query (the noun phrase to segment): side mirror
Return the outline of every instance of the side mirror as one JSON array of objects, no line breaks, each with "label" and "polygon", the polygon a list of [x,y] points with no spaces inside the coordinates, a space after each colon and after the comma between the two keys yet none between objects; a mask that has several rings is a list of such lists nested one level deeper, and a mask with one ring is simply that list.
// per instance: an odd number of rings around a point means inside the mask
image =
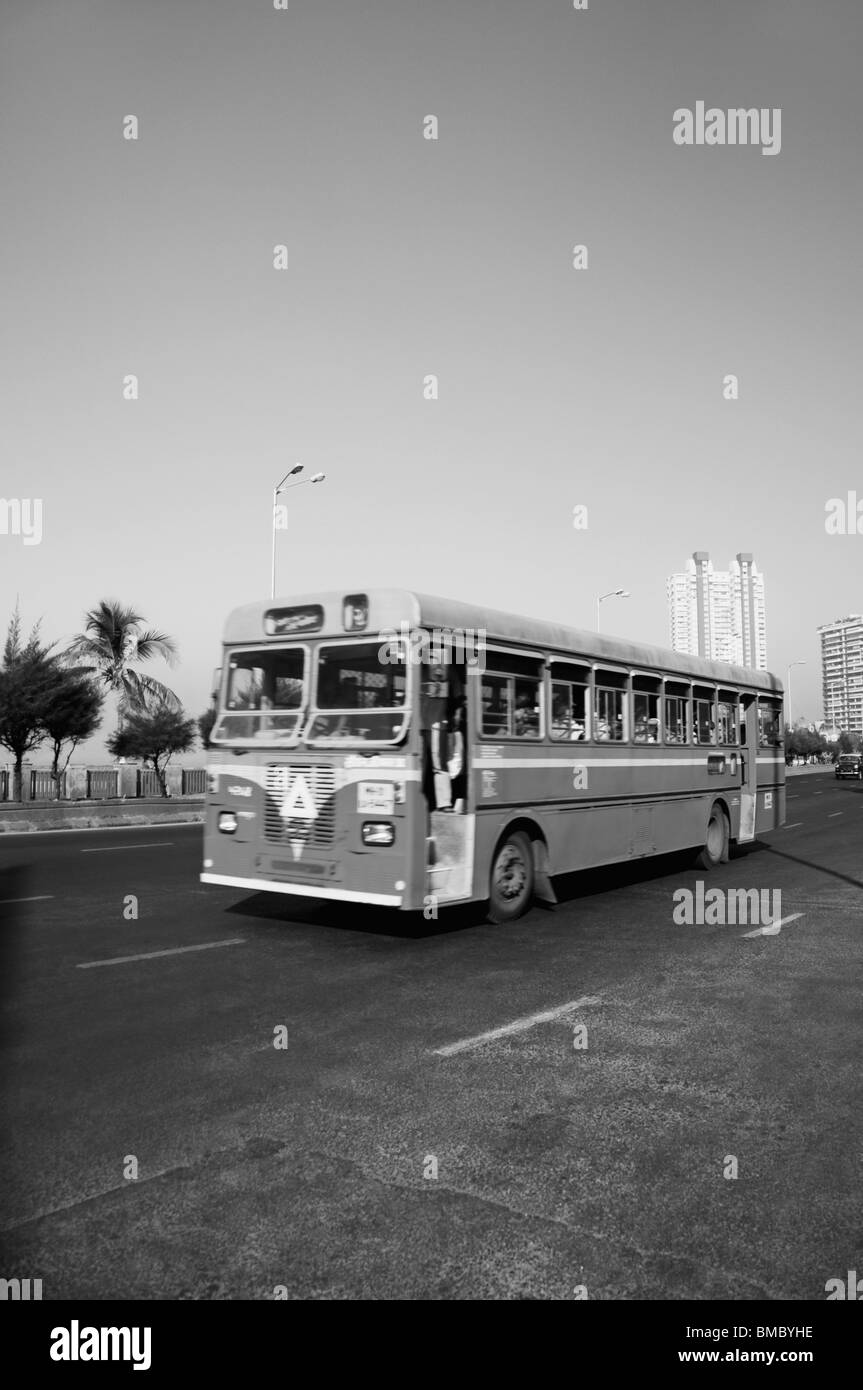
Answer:
[{"label": "side mirror", "polygon": [[221,686],[222,674],[222,668],[221,666],[213,670],[211,690],[211,697],[214,702],[218,702],[217,701]]}]

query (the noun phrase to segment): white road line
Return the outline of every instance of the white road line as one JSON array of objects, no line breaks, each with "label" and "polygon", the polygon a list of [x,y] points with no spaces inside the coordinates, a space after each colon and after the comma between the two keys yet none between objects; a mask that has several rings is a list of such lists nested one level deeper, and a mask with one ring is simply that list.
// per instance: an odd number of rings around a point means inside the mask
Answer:
[{"label": "white road line", "polygon": [[40,901],[52,899],[54,895],[36,895],[38,896],[25,897],[16,899],[0,900],[0,905],[5,905],[19,903]]},{"label": "white road line", "polygon": [[245,939],[240,938],[231,939],[146,953],[106,959],[85,963],[79,963],[76,968],[86,969],[139,961],[191,952],[199,951],[245,943]]},{"label": "white road line", "polygon": [[803,824],[802,822],[793,823],[787,824],[779,828],[782,828],[788,830],[792,828],[797,828]]},{"label": "white road line", "polygon": [[89,849],[82,849],[78,852],[85,853],[114,852],[130,849],[137,849],[172,846],[174,842],[148,842],[143,844],[100,847]]},{"label": "white road line", "polygon": [[833,813],[828,813],[828,818],[833,818],[837,816],[841,816],[845,812],[840,811]]},{"label": "white road line", "polygon": [[789,794],[786,799],[788,800],[793,799],[799,799],[799,794]]},{"label": "white road line", "polygon": [[760,927],[752,931],[742,934],[742,938],[755,938],[760,936],[777,935],[781,932],[781,927],[803,916],[803,913],[798,912],[782,918],[777,922]]},{"label": "white road line", "polygon": [[812,794],[815,796],[822,795],[825,793],[822,791],[817,791]]},{"label": "white road line", "polygon": [[516,1020],[509,1024],[433,1050],[436,1055],[447,1057],[502,1037],[526,1031],[540,1024],[553,1021],[583,1006],[600,1004],[601,998],[593,996],[586,996],[582,998],[546,1011]]}]

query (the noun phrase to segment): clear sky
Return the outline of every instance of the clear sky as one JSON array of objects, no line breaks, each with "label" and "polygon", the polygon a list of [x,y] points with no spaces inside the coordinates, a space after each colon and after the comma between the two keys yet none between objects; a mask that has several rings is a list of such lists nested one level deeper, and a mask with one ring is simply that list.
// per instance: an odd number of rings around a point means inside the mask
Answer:
[{"label": "clear sky", "polygon": [[[722,568],[737,551],[752,551],[766,578],[768,665],[782,675],[794,660],[794,713],[821,716],[818,624],[863,609],[863,535],[827,536],[825,502],[863,487],[859,440],[863,5],[857,0],[594,0],[580,13],[566,0],[291,0],[286,14],[262,0],[3,0],[0,80],[2,496],[43,499],[42,544],[0,534],[0,624],[19,599],[26,626],[41,617],[46,638],[68,640],[100,597],[116,596],[178,639],[183,662],[167,679],[193,714],[205,709],[226,611],[269,592],[271,487],[294,462],[328,480],[296,491],[278,552],[281,593],[395,584],[591,627],[596,593],[625,586],[633,596],[603,605],[603,630],[668,645],[665,577],[701,548]],[[702,100],[711,106],[782,108],[781,150],[675,145],[672,113]],[[572,269],[573,244],[588,245],[589,269]],[[723,399],[724,374],[739,376],[739,400]],[[139,400],[123,400],[125,374],[139,376]],[[439,376],[439,400],[423,399],[425,374]],[[588,506],[589,530],[573,530],[572,508]],[[273,269],[275,244],[289,246],[289,269]],[[426,115],[438,116],[439,140],[422,138]],[[122,138],[127,114],[140,120],[137,142]]]}]

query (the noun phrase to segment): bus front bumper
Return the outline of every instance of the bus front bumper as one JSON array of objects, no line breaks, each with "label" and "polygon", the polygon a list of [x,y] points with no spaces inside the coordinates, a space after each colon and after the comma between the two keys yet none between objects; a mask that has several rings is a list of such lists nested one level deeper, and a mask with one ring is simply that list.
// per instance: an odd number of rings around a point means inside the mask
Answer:
[{"label": "bus front bumper", "polygon": [[300,896],[394,907],[401,907],[404,899],[401,895],[382,894],[333,888],[323,884],[319,885],[275,882],[254,878],[244,878],[206,872],[202,872],[199,880],[204,883],[245,889],[252,892],[275,892],[295,896]]}]

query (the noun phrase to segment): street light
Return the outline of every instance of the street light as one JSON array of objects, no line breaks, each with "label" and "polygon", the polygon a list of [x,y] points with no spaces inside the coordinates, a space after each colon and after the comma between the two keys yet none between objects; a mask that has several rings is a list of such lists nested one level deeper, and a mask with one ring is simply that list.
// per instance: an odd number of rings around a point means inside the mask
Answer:
[{"label": "street light", "polygon": [[272,529],[271,582],[271,597],[275,598],[276,566],[276,511],[278,495],[282,492],[307,483],[317,483],[324,480],[326,475],[321,471],[308,478],[301,479],[294,483],[288,483],[288,479],[303,471],[303,466],[298,464],[288,471],[281,481],[273,490],[273,499],[271,523]]},{"label": "street light", "polygon": [[791,671],[793,667],[808,664],[805,660],[791,662],[786,669],[786,682],[785,686],[786,706],[786,728],[791,730]]},{"label": "street light", "polygon": [[596,597],[596,632],[599,633],[600,629],[600,604],[608,598],[613,597],[629,598],[630,592],[621,588]]}]

